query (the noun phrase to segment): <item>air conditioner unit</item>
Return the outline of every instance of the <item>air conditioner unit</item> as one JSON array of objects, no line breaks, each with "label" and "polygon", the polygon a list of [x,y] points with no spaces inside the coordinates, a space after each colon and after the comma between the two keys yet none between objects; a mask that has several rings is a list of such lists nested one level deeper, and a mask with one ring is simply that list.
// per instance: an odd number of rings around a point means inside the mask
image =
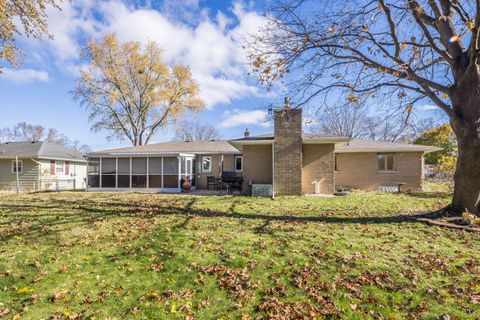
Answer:
[{"label": "air conditioner unit", "polygon": [[273,187],[272,185],[264,184],[253,184],[252,187],[252,196],[255,197],[273,197]]}]

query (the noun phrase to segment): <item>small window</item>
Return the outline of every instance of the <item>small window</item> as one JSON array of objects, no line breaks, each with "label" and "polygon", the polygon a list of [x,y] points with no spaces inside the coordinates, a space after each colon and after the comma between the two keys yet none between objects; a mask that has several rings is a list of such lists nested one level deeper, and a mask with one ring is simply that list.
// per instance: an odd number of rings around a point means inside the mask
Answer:
[{"label": "small window", "polygon": [[202,161],[202,171],[205,172],[211,172],[212,168],[212,157],[210,156],[203,156]]},{"label": "small window", "polygon": [[243,156],[236,156],[235,159],[235,171],[240,172],[244,171],[243,170]]},{"label": "small window", "polygon": [[393,154],[378,154],[378,170],[381,171],[395,171],[395,155]]},{"label": "small window", "polygon": [[334,156],[334,171],[338,171],[338,157],[336,153]]},{"label": "small window", "polygon": [[64,171],[64,162],[62,162],[56,161],[55,164],[55,168],[56,168],[55,172],[58,173],[62,173],[63,175]]},{"label": "small window", "polygon": [[17,173],[18,170],[18,173],[22,173],[23,171],[23,160],[19,160],[17,165],[16,161],[12,161],[12,173]]}]

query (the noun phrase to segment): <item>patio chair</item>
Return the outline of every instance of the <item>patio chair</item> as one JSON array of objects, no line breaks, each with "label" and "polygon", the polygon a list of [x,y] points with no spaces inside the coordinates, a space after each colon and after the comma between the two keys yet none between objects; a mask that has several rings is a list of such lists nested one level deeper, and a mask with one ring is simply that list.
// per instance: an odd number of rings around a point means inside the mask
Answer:
[{"label": "patio chair", "polygon": [[218,188],[218,184],[217,186],[218,179],[213,176],[207,176],[207,190],[210,190],[210,186],[214,187],[213,188],[213,190],[217,190]]}]

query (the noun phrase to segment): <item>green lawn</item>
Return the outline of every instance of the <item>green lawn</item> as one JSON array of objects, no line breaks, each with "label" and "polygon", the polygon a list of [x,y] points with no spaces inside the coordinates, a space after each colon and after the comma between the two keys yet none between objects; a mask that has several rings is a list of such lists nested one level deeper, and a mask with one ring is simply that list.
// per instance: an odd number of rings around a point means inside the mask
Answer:
[{"label": "green lawn", "polygon": [[0,192],[0,318],[32,319],[283,319],[340,318],[352,319],[375,318],[389,319],[414,318],[432,319],[446,313],[453,319],[480,318],[480,235],[426,225],[402,219],[399,215],[439,208],[447,204],[450,198],[442,194],[420,193],[411,195],[360,193],[337,198],[282,197],[275,200],[243,197],[195,197],[189,196],[111,193],[38,193],[17,195]]}]

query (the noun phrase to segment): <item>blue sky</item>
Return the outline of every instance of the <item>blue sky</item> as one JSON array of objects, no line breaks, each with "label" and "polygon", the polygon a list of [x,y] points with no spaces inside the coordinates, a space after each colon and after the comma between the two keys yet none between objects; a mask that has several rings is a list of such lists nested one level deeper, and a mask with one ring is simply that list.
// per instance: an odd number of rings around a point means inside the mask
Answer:
[{"label": "blue sky", "polygon": [[[78,58],[81,49],[88,39],[98,39],[106,33],[115,32],[120,40],[146,42],[154,39],[164,48],[167,63],[184,63],[190,65],[194,77],[199,81],[202,97],[207,103],[207,108],[196,116],[199,120],[217,126],[224,138],[240,137],[247,126],[254,135],[272,131],[266,110],[269,103],[279,105],[287,93],[278,88],[271,94],[257,84],[256,79],[248,75],[249,70],[242,46],[245,37],[262,26],[265,21],[261,14],[265,2],[261,1],[257,3],[238,0],[228,1],[185,0],[181,1],[171,0],[160,1],[148,0],[139,1],[115,0],[76,0],[71,2],[63,1],[63,11],[48,10],[49,31],[55,39],[19,39],[19,45],[25,53],[23,66],[16,70],[7,67],[0,76],[1,116],[0,127],[10,126],[18,122],[23,121],[55,128],[69,137],[87,144],[94,150],[127,145],[126,141],[107,141],[105,133],[91,133],[88,112],[77,105],[69,95],[81,64]],[[173,130],[166,133],[160,132],[154,141],[170,140]]]}]

